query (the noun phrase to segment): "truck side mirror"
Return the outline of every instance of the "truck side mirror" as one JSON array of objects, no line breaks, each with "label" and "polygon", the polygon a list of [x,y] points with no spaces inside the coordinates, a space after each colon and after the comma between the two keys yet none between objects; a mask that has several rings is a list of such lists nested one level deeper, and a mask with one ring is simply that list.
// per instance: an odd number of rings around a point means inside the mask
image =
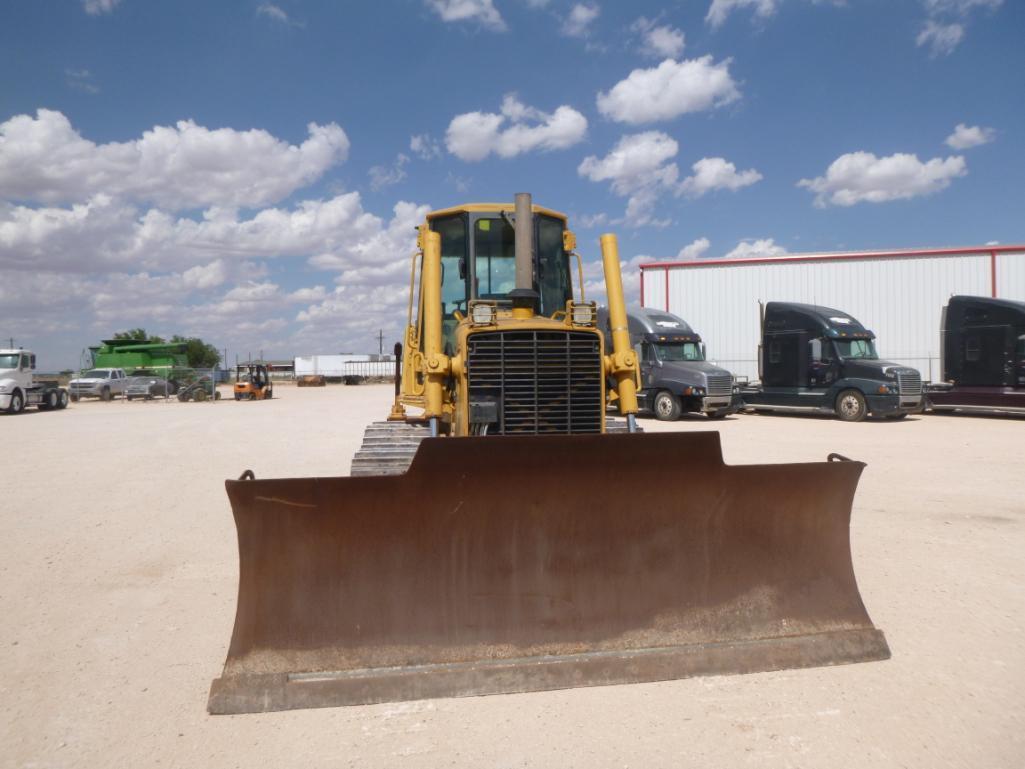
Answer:
[{"label": "truck side mirror", "polygon": [[703,342],[700,346],[701,358],[703,360],[707,360],[707,355],[706,346]]}]

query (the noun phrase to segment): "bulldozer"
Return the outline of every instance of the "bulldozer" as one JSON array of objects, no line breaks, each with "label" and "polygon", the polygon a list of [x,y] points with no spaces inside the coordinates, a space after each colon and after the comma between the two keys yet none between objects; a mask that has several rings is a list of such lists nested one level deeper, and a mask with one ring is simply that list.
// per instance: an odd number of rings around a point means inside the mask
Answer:
[{"label": "bulldozer", "polygon": [[211,685],[208,711],[228,714],[643,682],[880,660],[890,657],[884,634],[872,624],[855,583],[849,536],[852,503],[864,464],[831,454],[824,463],[725,465],[717,431],[644,433],[636,428],[638,360],[630,345],[616,236],[600,236],[612,345],[607,350],[593,301],[585,299],[582,263],[565,215],[533,204],[528,194],[518,194],[513,204],[468,204],[429,213],[420,227],[411,266],[409,306],[391,414],[368,428],[348,477],[259,479],[249,470],[225,484],[237,528],[240,564],[237,614],[223,672]]},{"label": "bulldozer", "polygon": [[271,382],[267,366],[261,363],[248,362],[237,366],[236,371],[236,380],[233,387],[234,400],[264,400],[273,398],[273,386]]}]

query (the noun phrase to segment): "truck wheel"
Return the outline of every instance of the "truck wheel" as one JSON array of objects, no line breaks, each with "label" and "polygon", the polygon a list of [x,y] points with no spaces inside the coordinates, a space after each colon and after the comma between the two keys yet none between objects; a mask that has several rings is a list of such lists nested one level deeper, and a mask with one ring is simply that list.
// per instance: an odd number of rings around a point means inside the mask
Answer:
[{"label": "truck wheel", "polygon": [[100,399],[103,401],[111,401],[111,393],[109,387],[103,387],[100,393]]},{"label": "truck wheel", "polygon": [[15,390],[11,397],[10,403],[7,409],[7,413],[12,414],[19,414],[24,408],[24,398],[20,390]]},{"label": "truck wheel", "polygon": [[45,408],[49,410],[58,408],[59,402],[58,392],[50,390],[45,397]]},{"label": "truck wheel", "polygon": [[840,392],[837,397],[835,405],[835,412],[839,419],[850,422],[858,422],[864,420],[867,414],[867,407],[865,399],[860,391],[853,389],[849,389]]},{"label": "truck wheel", "polygon": [[653,404],[653,410],[658,420],[665,421],[674,421],[678,419],[681,411],[680,401],[671,393],[663,390],[656,395]]},{"label": "truck wheel", "polygon": [[59,408],[64,409],[68,406],[69,396],[67,392],[61,389],[59,396]]}]

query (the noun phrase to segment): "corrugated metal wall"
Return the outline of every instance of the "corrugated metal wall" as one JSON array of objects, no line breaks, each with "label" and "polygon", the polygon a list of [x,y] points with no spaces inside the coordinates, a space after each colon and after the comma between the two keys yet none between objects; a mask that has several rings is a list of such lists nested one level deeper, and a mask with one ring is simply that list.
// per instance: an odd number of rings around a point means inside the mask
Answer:
[{"label": "corrugated metal wall", "polygon": [[[757,349],[759,341],[759,300],[804,302],[829,306],[852,315],[877,334],[877,344],[881,357],[918,368],[926,379],[940,378],[939,328],[942,308],[951,294],[991,295],[993,264],[989,254],[944,256],[832,259],[813,261],[781,261],[747,264],[709,264],[697,267],[669,266],[669,310],[681,316],[699,332],[707,345],[709,359],[753,380],[757,378]],[[996,267],[998,296],[1025,300],[1025,253],[998,254]],[[660,267],[643,271],[645,305],[665,309],[665,269]]]}]

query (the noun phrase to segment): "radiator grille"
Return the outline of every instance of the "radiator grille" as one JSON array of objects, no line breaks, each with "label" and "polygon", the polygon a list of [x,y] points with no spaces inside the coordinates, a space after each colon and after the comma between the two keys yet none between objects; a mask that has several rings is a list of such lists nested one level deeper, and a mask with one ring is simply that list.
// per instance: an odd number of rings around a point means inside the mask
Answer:
[{"label": "radiator grille", "polygon": [[913,396],[922,394],[922,387],[920,375],[916,370],[907,370],[898,372],[898,384],[900,394]]},{"label": "radiator grille", "polygon": [[732,394],[733,382],[731,375],[709,375],[707,378],[707,394],[711,396],[723,396]]},{"label": "radiator grille", "polygon": [[540,331],[498,331],[473,334],[468,341],[467,368],[470,402],[490,401],[498,403],[498,424],[489,427],[488,434],[600,433],[604,400],[601,352],[598,335],[584,332]]}]

